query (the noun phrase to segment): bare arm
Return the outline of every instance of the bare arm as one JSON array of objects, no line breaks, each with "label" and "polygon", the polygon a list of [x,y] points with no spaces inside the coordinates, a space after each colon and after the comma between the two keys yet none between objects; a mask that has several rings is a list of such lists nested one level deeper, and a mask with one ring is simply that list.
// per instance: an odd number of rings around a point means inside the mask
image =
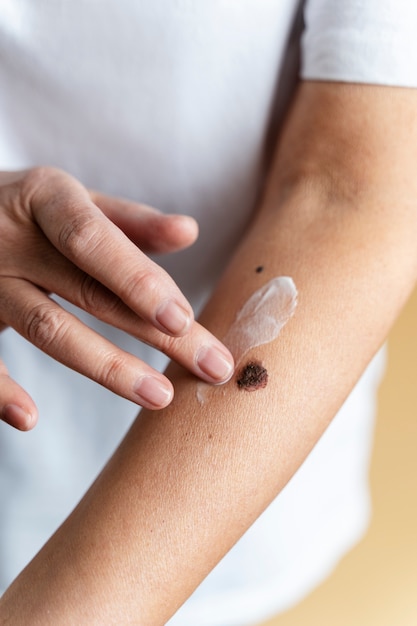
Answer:
[{"label": "bare arm", "polygon": [[[196,398],[197,380],[174,364],[169,371],[177,389],[173,403],[156,415],[144,410],[111,461],[69,519],[2,598],[0,616],[7,624],[55,624],[81,623],[98,624],[127,623],[153,626],[165,623],[293,475],[317,441],[381,343],[415,283],[417,266],[417,176],[417,95],[415,91],[337,84],[304,83],[300,87],[280,142],[261,208],[202,316],[202,323],[222,338],[245,300],[270,278],[279,275],[292,276],[299,290],[299,302],[295,315],[276,340],[253,350],[246,358],[260,360],[269,372],[268,386],[250,394],[238,388],[235,377],[224,387],[211,389],[203,405]],[[262,264],[263,273],[254,271]]]}]

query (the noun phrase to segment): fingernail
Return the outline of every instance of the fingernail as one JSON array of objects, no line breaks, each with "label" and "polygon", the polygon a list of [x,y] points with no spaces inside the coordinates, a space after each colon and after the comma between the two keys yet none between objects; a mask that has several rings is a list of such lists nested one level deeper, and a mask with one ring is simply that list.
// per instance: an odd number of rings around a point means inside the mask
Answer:
[{"label": "fingernail", "polygon": [[14,404],[10,404],[2,408],[1,416],[4,421],[10,425],[22,430],[27,430],[33,422],[33,416],[20,407]]},{"label": "fingernail", "polygon": [[189,327],[192,321],[192,317],[189,312],[183,308],[172,299],[161,304],[156,313],[156,320],[168,333],[176,336],[184,334]]},{"label": "fingernail", "polygon": [[166,406],[171,402],[173,395],[172,389],[168,388],[158,380],[151,376],[146,375],[140,378],[134,390],[136,395],[139,397],[141,404],[156,408],[162,408]]},{"label": "fingernail", "polygon": [[197,355],[197,364],[201,371],[213,380],[217,382],[226,382],[233,375],[234,366],[233,359],[224,352],[214,346],[206,346],[201,348]]}]

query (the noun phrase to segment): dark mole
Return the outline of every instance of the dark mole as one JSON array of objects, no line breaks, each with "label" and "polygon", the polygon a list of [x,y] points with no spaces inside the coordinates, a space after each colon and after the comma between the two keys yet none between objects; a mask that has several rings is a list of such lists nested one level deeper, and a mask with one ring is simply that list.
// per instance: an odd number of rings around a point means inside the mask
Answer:
[{"label": "dark mole", "polygon": [[261,265],[257,267],[255,271],[257,272],[255,273],[261,273],[264,269],[265,268]]},{"label": "dark mole", "polygon": [[238,387],[247,391],[253,391],[259,389],[265,388],[268,382],[268,373],[261,363],[254,361],[250,361],[246,366],[241,369],[238,375],[237,382]]}]

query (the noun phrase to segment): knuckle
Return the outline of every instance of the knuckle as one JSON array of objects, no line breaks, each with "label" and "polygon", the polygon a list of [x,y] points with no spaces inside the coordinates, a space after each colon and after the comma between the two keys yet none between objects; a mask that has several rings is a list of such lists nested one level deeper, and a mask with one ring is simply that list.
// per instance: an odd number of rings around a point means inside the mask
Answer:
[{"label": "knuckle", "polygon": [[122,355],[116,352],[112,352],[103,357],[99,365],[97,376],[97,381],[109,389],[115,389],[118,385],[118,381],[122,378],[122,373],[126,365],[125,360]]},{"label": "knuckle", "polygon": [[102,314],[109,314],[118,310],[119,305],[119,301],[111,292],[95,279],[89,275],[85,275],[82,281],[80,289],[80,303],[82,308],[86,311],[95,315]]},{"label": "knuckle", "polygon": [[37,196],[44,189],[49,185],[52,177],[56,177],[60,171],[54,167],[44,166],[36,166],[26,171],[21,183],[21,197],[22,205],[29,208],[33,198]]},{"label": "knuckle", "polygon": [[163,353],[168,354],[172,354],[176,353],[180,338],[175,337],[168,335],[164,333],[161,333],[160,338],[160,349]]},{"label": "knuckle", "polygon": [[90,276],[86,275],[81,285],[80,294],[80,305],[82,309],[101,320],[113,323],[118,320],[123,320],[126,315],[126,306],[124,302],[102,284]]},{"label": "knuckle", "polygon": [[63,335],[65,324],[63,312],[50,305],[43,303],[35,307],[28,312],[24,320],[24,327],[26,330],[26,335],[29,341],[41,349],[45,351],[55,342],[59,341],[59,337]]},{"label": "knuckle", "polygon": [[97,244],[97,225],[94,219],[89,212],[80,212],[65,221],[60,229],[58,236],[58,245],[61,251],[67,256],[72,259],[78,257],[80,253],[88,251]]},{"label": "knuckle", "polygon": [[127,278],[123,286],[123,295],[129,298],[134,293],[143,293],[144,295],[152,300],[154,295],[162,288],[162,281],[161,277],[156,275],[151,269],[146,269],[146,270],[139,272],[134,275]]},{"label": "knuckle", "polygon": [[158,332],[157,340],[155,343],[155,347],[160,351],[166,355],[174,359],[181,355],[186,353],[187,345],[187,339],[183,337],[175,337],[168,335],[164,333]]},{"label": "knuckle", "polygon": [[23,177],[22,182],[22,189],[28,193],[32,192],[45,183],[54,173],[54,169],[47,166],[36,166],[26,171]]}]

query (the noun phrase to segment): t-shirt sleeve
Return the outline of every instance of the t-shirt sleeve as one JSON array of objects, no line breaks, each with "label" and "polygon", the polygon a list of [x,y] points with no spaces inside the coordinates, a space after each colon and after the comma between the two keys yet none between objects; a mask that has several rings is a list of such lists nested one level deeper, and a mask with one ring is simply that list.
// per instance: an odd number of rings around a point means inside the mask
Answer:
[{"label": "t-shirt sleeve", "polygon": [[305,29],[302,37],[301,78],[306,79],[367,83],[411,87],[417,87],[417,0],[307,0],[304,13]]}]

